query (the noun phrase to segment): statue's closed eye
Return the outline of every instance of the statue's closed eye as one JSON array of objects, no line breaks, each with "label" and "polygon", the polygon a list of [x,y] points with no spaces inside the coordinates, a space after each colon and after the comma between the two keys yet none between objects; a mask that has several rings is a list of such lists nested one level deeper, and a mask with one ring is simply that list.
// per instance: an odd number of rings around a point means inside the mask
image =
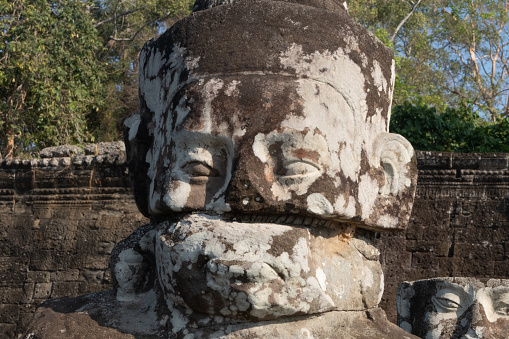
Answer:
[{"label": "statue's closed eye", "polygon": [[287,161],[283,162],[282,167],[278,169],[276,174],[280,177],[285,177],[285,179],[289,179],[298,177],[303,176],[321,171],[320,167],[312,162],[307,160],[302,159],[298,160]]},{"label": "statue's closed eye", "polygon": [[462,302],[461,297],[457,294],[453,292],[446,290],[441,290],[437,292],[437,295],[432,298],[432,300],[438,312],[443,313],[455,312],[462,308]]},{"label": "statue's closed eye", "polygon": [[458,303],[452,300],[447,298],[443,298],[435,297],[434,300],[435,305],[439,308],[448,312],[453,311],[455,311],[461,307],[462,306]]},{"label": "statue's closed eye", "polygon": [[498,295],[497,296],[493,302],[494,311],[499,315],[504,316],[509,316],[509,292],[505,292],[504,294]]},{"label": "statue's closed eye", "polygon": [[190,161],[192,162],[188,162],[183,166],[182,167],[183,171],[188,174],[192,177],[219,177],[220,175],[218,171],[207,164],[203,162],[199,161]]}]

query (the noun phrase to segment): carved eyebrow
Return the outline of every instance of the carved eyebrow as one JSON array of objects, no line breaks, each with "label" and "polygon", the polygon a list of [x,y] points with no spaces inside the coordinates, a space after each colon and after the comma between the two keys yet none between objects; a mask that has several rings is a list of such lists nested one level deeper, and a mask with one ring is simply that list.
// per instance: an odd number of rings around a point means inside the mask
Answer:
[{"label": "carved eyebrow", "polygon": [[257,75],[261,76],[270,75],[278,75],[283,76],[290,77],[297,80],[308,80],[329,86],[337,92],[347,103],[351,110],[355,112],[355,108],[354,101],[348,93],[337,87],[328,82],[325,82],[322,80],[307,77],[298,77],[291,73],[280,72],[258,71],[248,71],[244,72],[236,72],[224,74],[220,73],[210,74],[206,76],[202,76],[188,79],[187,81],[183,83],[178,85],[177,90],[173,93],[177,93],[186,86],[192,83],[197,82],[200,80],[205,80],[215,78],[219,78],[227,76],[236,76]]}]

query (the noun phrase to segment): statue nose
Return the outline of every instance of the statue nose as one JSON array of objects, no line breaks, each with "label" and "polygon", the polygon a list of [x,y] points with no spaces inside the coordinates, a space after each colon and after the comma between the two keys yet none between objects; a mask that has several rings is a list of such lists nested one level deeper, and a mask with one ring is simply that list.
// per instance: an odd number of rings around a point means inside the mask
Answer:
[{"label": "statue nose", "polygon": [[246,262],[227,260],[217,258],[210,260],[207,264],[209,272],[223,276],[228,273],[235,279],[239,279],[239,282],[260,283],[277,280],[280,280],[281,278],[274,269],[273,267],[263,262],[252,262],[246,261]]},{"label": "statue nose", "polygon": [[470,328],[464,337],[468,339],[473,338],[482,338],[484,330],[489,326],[489,322],[487,319],[486,312],[482,304],[477,300],[474,303],[472,311],[472,318]]}]

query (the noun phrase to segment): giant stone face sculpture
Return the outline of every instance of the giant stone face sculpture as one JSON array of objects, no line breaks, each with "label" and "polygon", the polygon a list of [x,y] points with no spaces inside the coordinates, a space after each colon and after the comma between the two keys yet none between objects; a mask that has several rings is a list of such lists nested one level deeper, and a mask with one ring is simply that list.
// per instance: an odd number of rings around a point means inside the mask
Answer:
[{"label": "giant stone face sculpture", "polygon": [[498,279],[457,278],[437,278],[412,282],[406,282],[399,285],[398,292],[397,308],[398,312],[398,325],[409,332],[423,338],[431,339],[460,338],[484,338],[489,339],[506,338],[509,332],[509,280]]},{"label": "giant stone face sculpture", "polygon": [[[126,120],[126,144],[138,207],[152,222],[117,245],[111,257],[114,293],[81,297],[79,310],[102,325],[129,334],[193,338],[229,337],[234,338],[263,337],[367,338],[410,337],[405,332],[386,321],[378,305],[384,288],[378,250],[369,242],[375,231],[404,230],[410,215],[416,183],[416,169],[412,146],[401,136],[388,133],[390,107],[394,78],[394,64],[391,51],[362,27],[351,20],[341,2],[238,1],[231,3],[197,1],[194,14],[178,22],[158,39],[147,43],[140,54],[140,112]],[[57,302],[47,306],[58,311]]]},{"label": "giant stone face sculpture", "polygon": [[[130,167],[136,178],[136,196],[140,209],[154,218],[182,211],[202,211],[238,214],[295,214],[344,221],[375,230],[403,229],[408,221],[415,185],[415,164],[410,163],[414,152],[411,146],[402,136],[387,133],[394,77],[394,63],[391,51],[362,27],[352,22],[343,9],[335,11],[277,1],[241,2],[200,11],[176,24],[159,39],[146,45],[140,55],[140,112],[127,121],[129,128],[129,150],[133,162]],[[328,27],[329,35],[323,36],[324,27]]]}]

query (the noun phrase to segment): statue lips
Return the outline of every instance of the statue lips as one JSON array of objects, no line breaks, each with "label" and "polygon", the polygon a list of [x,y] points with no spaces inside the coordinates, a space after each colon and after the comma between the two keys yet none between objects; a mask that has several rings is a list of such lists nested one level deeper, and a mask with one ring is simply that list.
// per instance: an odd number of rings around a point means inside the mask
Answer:
[{"label": "statue lips", "polygon": [[214,258],[207,262],[207,272],[210,279],[214,279],[216,277],[223,279],[224,271],[232,273],[230,287],[234,290],[244,291],[255,284],[273,283],[284,284],[284,276],[280,276],[276,270],[268,263],[257,261],[253,262],[232,260],[226,260],[218,258]]},{"label": "statue lips", "polygon": [[[168,223],[159,230],[156,243],[156,254],[159,279],[168,291],[178,290],[179,298],[170,300],[198,312],[212,315],[217,314],[231,318],[246,319],[251,318],[267,320],[299,314],[323,312],[334,308],[334,301],[330,298],[317,279],[317,267],[322,264],[313,262],[309,229],[285,225],[226,221],[216,217],[203,214],[190,214],[176,223]],[[299,297],[306,299],[304,303]]]}]

